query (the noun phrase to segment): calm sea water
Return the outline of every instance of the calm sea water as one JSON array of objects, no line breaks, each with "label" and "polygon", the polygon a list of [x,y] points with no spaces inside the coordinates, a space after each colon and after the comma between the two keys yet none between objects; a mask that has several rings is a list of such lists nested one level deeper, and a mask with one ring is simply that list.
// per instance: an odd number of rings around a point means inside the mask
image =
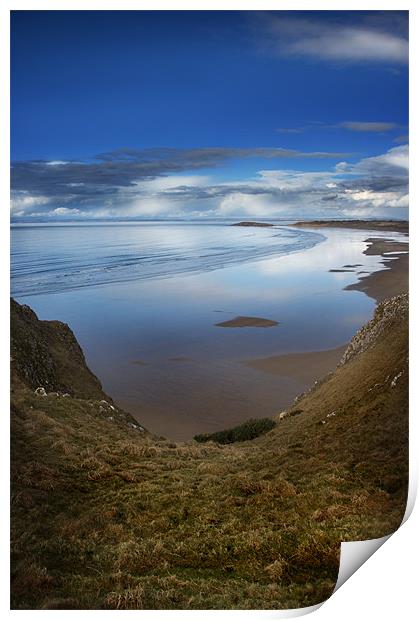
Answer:
[{"label": "calm sea water", "polygon": [[12,227],[12,291],[14,295],[23,296],[55,293],[87,287],[114,283],[171,277],[183,274],[209,271],[274,255],[285,254],[314,246],[325,238],[321,234],[289,228],[276,229],[235,227],[222,224],[210,224],[149,222],[145,223],[110,223],[75,225],[22,225]]},{"label": "calm sea water", "polygon": [[[361,292],[342,290],[346,285],[356,281],[360,272],[370,272],[382,268],[381,257],[363,255],[368,236],[399,237],[395,234],[323,228],[322,233],[292,228],[239,228],[223,224],[169,223],[168,222],[73,225],[33,225],[12,227],[12,293],[19,302],[31,305],[41,319],[59,319],[70,324],[84,350],[89,364],[111,396],[154,432],[179,439],[188,439],[196,433],[223,428],[252,417],[271,415],[286,405],[307,386],[295,379],[270,375],[245,366],[244,360],[285,353],[328,349],[343,345],[373,313],[374,301]],[[222,329],[214,324],[239,315],[255,316],[277,320],[279,325],[273,328]],[[360,265],[350,272],[332,273],[328,269],[340,269],[345,265]]]}]

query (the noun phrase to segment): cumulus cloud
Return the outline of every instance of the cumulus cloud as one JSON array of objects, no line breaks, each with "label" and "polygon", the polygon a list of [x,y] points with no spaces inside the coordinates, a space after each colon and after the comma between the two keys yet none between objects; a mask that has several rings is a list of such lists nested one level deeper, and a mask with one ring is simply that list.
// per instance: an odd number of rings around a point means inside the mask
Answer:
[{"label": "cumulus cloud", "polygon": [[309,158],[334,159],[347,156],[347,153],[325,152],[304,152],[296,150],[279,148],[218,148],[168,149],[146,149],[140,150],[122,149],[97,155],[92,161],[82,162],[20,161],[12,163],[11,172],[12,188],[17,191],[28,191],[55,196],[73,194],[81,197],[91,194],[96,195],[114,193],[118,188],[132,186],[140,179],[154,179],[165,175],[216,167],[232,159],[258,158],[273,159],[296,158]]},{"label": "cumulus cloud", "polygon": [[31,194],[30,191],[25,190],[19,191],[13,191],[12,189],[10,205],[12,215],[22,216],[38,207],[47,205],[51,202],[51,198],[40,194],[36,195]]},{"label": "cumulus cloud", "polygon": [[[229,217],[236,216],[267,217],[272,216],[273,212],[278,212],[278,205],[274,194],[266,191],[259,194],[251,194],[238,190],[234,190],[222,198],[219,205],[218,211],[220,216]],[[282,203],[280,209],[283,210],[285,205]]]},{"label": "cumulus cloud", "polygon": [[71,215],[73,216],[82,214],[81,213],[80,209],[75,208],[61,207],[59,207],[52,210],[51,215],[65,216]]},{"label": "cumulus cloud", "polygon": [[353,190],[347,189],[346,193],[351,199],[358,203],[368,204],[370,208],[383,207],[391,208],[396,207],[408,207],[408,196],[404,194],[400,195],[399,193],[390,191],[386,192],[374,191],[369,189],[359,190]]},{"label": "cumulus cloud", "polygon": [[[179,155],[175,153],[165,154],[165,173],[158,169],[154,158],[150,154],[122,151],[115,155],[106,154],[92,163],[48,166],[46,162],[29,162],[22,165],[31,172],[27,177],[19,170],[17,187],[12,192],[13,213],[16,217],[30,215],[67,218],[72,217],[240,217],[285,217],[290,218],[347,215],[351,213],[353,217],[369,215],[378,217],[387,214],[405,216],[408,203],[408,145],[399,145],[380,155],[361,159],[353,164],[343,160],[324,171],[305,171],[288,169],[262,170],[244,180],[219,181],[214,174],[197,174],[193,165],[190,173],[171,171],[174,160],[182,161],[182,166],[187,166],[191,153]],[[137,163],[153,166],[154,174],[141,177],[138,173]],[[206,162],[215,154],[206,153],[202,155]],[[35,166],[40,166],[42,170],[32,174]],[[206,150],[194,149],[194,155]],[[218,167],[214,160],[213,168]]]},{"label": "cumulus cloud", "polygon": [[259,22],[268,36],[268,43],[271,49],[278,53],[290,56],[305,57],[322,61],[353,62],[366,62],[400,64],[407,64],[408,57],[407,12],[387,12],[388,14],[379,13],[366,15],[352,16],[353,22],[348,24],[348,19],[343,23],[337,18],[332,21],[321,17],[305,18],[299,18],[269,15]]},{"label": "cumulus cloud", "polygon": [[368,174],[375,178],[377,176],[382,177],[386,176],[393,177],[407,177],[409,166],[409,152],[408,145],[402,145],[393,148],[381,155],[362,159],[358,162],[354,164],[341,163],[337,166],[340,171],[355,173]]},{"label": "cumulus cloud", "polygon": [[[49,210],[48,203],[55,203],[55,208],[80,209],[84,211],[98,210],[104,206],[108,208],[119,207],[120,211],[130,213],[132,201],[143,194],[156,198],[156,193],[163,191],[175,197],[176,192],[179,196],[185,193],[183,188],[203,184],[196,172],[203,169],[216,168],[230,160],[255,158],[260,159],[335,159],[345,156],[345,153],[317,152],[308,152],[279,148],[226,148],[165,149],[146,149],[140,150],[124,149],[103,153],[88,161],[23,161],[13,162],[11,169],[12,195],[12,208],[16,215],[31,211],[31,207],[46,205],[44,210]],[[154,210],[150,207],[144,208],[148,213]]]}]

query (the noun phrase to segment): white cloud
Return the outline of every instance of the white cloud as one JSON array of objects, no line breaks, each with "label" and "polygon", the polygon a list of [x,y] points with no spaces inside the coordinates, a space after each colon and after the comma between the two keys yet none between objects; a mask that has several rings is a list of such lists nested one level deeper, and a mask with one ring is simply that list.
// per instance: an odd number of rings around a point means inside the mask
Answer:
[{"label": "white cloud", "polygon": [[153,179],[138,181],[135,185],[136,191],[144,191],[148,193],[157,193],[169,190],[172,191],[183,186],[198,187],[207,185],[210,181],[210,177],[201,175],[170,175],[172,176],[157,177]]},{"label": "white cloud", "polygon": [[272,196],[268,193],[259,195],[254,195],[243,193],[238,191],[223,198],[220,203],[217,210],[218,215],[223,216],[244,216],[273,217],[281,210],[281,206],[275,203]]},{"label": "white cloud", "polygon": [[30,211],[35,207],[48,204],[52,201],[49,197],[32,195],[26,191],[12,191],[10,203],[11,209],[12,214],[17,215],[18,213],[22,215],[23,214],[28,211]]},{"label": "white cloud", "polygon": [[315,33],[289,44],[286,50],[291,54],[312,56],[324,60],[365,61],[387,61],[399,63],[408,63],[408,42],[400,37],[387,33],[376,32],[372,30],[352,28],[336,28]]},{"label": "white cloud", "polygon": [[83,194],[52,197],[32,195],[27,191],[12,192],[12,212],[14,216],[41,215],[56,217],[145,217],[225,217],[268,218],[281,217],[288,218],[349,216],[355,217],[372,216],[406,217],[408,204],[408,145],[399,145],[382,154],[362,159],[356,163],[341,162],[327,171],[316,172],[296,170],[262,170],[250,178],[238,181],[218,182],[212,177],[200,175],[170,175],[140,182],[121,188],[109,195],[101,194],[86,199]]},{"label": "white cloud", "polygon": [[52,214],[61,216],[64,215],[79,215],[82,213],[79,209],[75,208],[59,207],[54,209],[51,213]]},{"label": "white cloud", "polygon": [[296,19],[280,16],[275,18],[271,15],[263,23],[270,47],[282,54],[307,57],[319,60],[347,62],[382,62],[400,64],[408,63],[408,43],[405,23],[402,27],[395,28],[389,19],[387,23],[369,20],[364,20],[359,15],[357,23],[349,25],[338,20],[334,22],[317,18],[309,19]]},{"label": "white cloud", "polygon": [[350,199],[356,202],[362,202],[364,205],[375,208],[384,207],[389,208],[408,207],[408,194],[400,194],[396,192],[381,192],[369,190],[356,191],[346,190],[346,196]]},{"label": "white cloud", "polygon": [[351,172],[378,175],[392,174],[398,176],[407,176],[409,168],[409,146],[405,144],[393,148],[381,155],[365,158],[352,165],[345,163],[338,164],[337,169],[343,172]]},{"label": "white cloud", "polygon": [[281,171],[281,170],[263,170],[259,172],[260,178],[258,182],[259,183],[267,184],[284,191],[287,190],[297,190],[311,189],[321,187],[325,187],[330,179],[334,174],[334,172],[310,172],[290,170]]}]

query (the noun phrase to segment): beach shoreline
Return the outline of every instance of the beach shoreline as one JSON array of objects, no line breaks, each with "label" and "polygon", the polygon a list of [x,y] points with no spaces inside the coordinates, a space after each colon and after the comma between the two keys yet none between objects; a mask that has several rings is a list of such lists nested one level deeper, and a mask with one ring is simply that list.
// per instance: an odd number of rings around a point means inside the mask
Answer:
[{"label": "beach shoreline", "polygon": [[[256,414],[249,411],[249,402],[259,401],[256,417],[272,416],[292,405],[294,399],[335,370],[342,358],[349,342],[358,327],[356,320],[354,330],[347,330],[344,338],[331,346],[326,338],[320,338],[314,347],[301,336],[285,350],[279,347],[266,353],[256,349],[241,353],[232,346],[233,356],[227,351],[222,373],[214,365],[215,371],[194,353],[179,350],[170,352],[163,364],[165,381],[176,375],[176,383],[172,383],[168,396],[160,394],[157,400],[142,401],[144,393],[121,397],[115,393],[117,402],[154,432],[182,441],[190,440],[197,433],[213,432],[237,425]],[[408,244],[400,230],[388,231],[379,236],[365,224],[365,236],[358,230],[355,235],[363,241],[358,255],[352,253],[351,257],[333,258],[323,263],[321,269],[327,271],[350,271],[355,278],[341,282],[340,289],[344,297],[357,290],[362,297],[367,296],[377,304],[382,300],[408,291]],[[212,323],[216,330],[230,335],[240,332],[246,340],[254,334],[272,333],[272,337],[280,330],[286,329],[287,320],[270,305],[255,315],[240,315],[240,306],[225,320]],[[158,365],[147,357],[133,358],[134,365],[153,377],[153,366]],[[363,256],[375,259],[373,271],[364,272],[367,261],[361,260]],[[248,385],[252,385],[252,393],[248,403],[246,397]],[[203,388],[202,377],[207,382]],[[333,229],[329,221],[326,226]],[[200,380],[191,379],[196,375]],[[145,397],[150,393],[150,385]]]},{"label": "beach shoreline", "polygon": [[[358,276],[358,281],[343,288],[348,291],[356,290],[364,293],[373,299],[377,304],[385,299],[393,297],[408,291],[409,277],[409,244],[387,239],[370,237],[364,240],[369,244],[363,253],[367,255],[374,255],[382,257],[383,268],[363,276]],[[282,354],[246,360],[242,363],[256,370],[270,374],[288,378],[305,383],[319,380],[336,368],[346,348],[347,343],[339,347],[332,349]],[[379,222],[379,228],[372,229],[369,222],[360,222],[358,227],[367,231],[378,230],[385,230],[389,232],[407,232],[408,228],[403,227],[403,231],[397,226],[391,227],[392,222]],[[303,226],[303,225],[319,227],[355,228],[352,222],[317,222],[307,223],[299,222],[294,225]],[[331,268],[330,272],[342,272],[348,270]],[[345,267],[358,267],[358,265],[348,265]]]},{"label": "beach shoreline", "polygon": [[400,232],[408,234],[409,230],[409,222],[405,220],[327,220],[313,220],[309,221],[297,221],[290,226],[308,228],[340,228],[373,231],[377,231]]},{"label": "beach shoreline", "polygon": [[[407,266],[403,233],[386,231],[379,234],[371,230],[333,230],[328,222],[322,242],[291,254],[273,255],[262,261],[257,258],[247,264],[234,264],[222,269],[151,282],[142,281],[137,285],[122,284],[111,290],[107,286],[62,295],[42,296],[29,300],[40,317],[46,319],[57,317],[70,325],[80,339],[89,364],[117,403],[153,432],[177,440],[189,440],[196,434],[215,431],[237,425],[250,418],[272,416],[289,405],[314,382],[335,369],[343,354],[340,349],[371,316],[375,300],[395,295],[403,290]],[[254,229],[244,235],[245,243],[250,246],[260,239],[259,245],[281,242],[280,227],[267,234]],[[208,229],[201,229],[202,241],[208,237]],[[353,273],[327,273],[331,271],[349,271]]]},{"label": "beach shoreline", "polygon": [[364,253],[371,255],[375,254],[382,257],[382,263],[384,268],[367,275],[359,278],[358,282],[348,285],[344,290],[357,290],[363,292],[373,299],[378,303],[384,299],[395,296],[408,291],[409,283],[409,262],[408,243],[403,244],[389,240],[370,238],[366,240],[370,243]]}]

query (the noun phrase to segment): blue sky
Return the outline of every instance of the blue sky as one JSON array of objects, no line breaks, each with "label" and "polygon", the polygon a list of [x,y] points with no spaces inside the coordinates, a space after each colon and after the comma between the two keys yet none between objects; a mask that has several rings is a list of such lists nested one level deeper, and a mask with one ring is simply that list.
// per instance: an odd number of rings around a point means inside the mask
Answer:
[{"label": "blue sky", "polygon": [[408,72],[407,12],[202,12],[14,11],[12,15],[12,213],[15,218],[162,217],[407,217]]}]

